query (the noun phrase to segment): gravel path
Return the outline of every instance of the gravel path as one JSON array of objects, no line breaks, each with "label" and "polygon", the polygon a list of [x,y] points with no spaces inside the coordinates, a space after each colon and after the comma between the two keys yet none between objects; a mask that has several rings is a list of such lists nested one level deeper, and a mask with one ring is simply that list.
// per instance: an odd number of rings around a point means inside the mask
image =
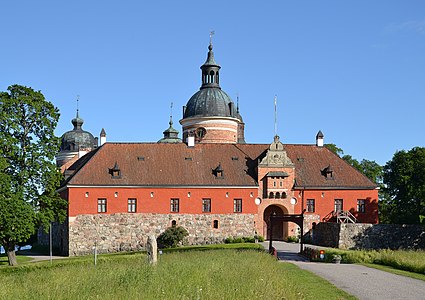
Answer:
[{"label": "gravel path", "polygon": [[[418,300],[425,299],[425,281],[415,279],[390,273],[361,265],[351,264],[333,264],[309,262],[296,254],[299,250],[299,245],[290,244],[281,242],[274,242],[273,245],[278,251],[278,256],[281,260],[293,263],[301,268],[312,272],[327,280],[339,288],[360,299],[365,300],[371,299],[375,300],[380,299],[410,299]],[[263,245],[268,249],[268,242]]]}]

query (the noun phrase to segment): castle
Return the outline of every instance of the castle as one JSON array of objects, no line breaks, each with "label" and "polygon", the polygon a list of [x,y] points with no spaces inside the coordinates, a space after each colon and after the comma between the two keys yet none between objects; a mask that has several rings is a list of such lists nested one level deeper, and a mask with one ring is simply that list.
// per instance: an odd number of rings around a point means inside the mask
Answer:
[{"label": "castle", "polygon": [[[74,128],[62,136],[61,150],[57,157],[57,163],[61,168],[66,178],[59,190],[62,197],[68,201],[68,218],[64,224],[54,226],[54,244],[64,255],[81,255],[91,253],[94,246],[101,252],[133,251],[144,248],[148,235],[153,234],[157,236],[168,227],[175,225],[183,226],[189,233],[187,240],[189,244],[221,243],[227,237],[263,235],[267,240],[270,236],[269,215],[300,214],[304,212],[304,228],[308,229],[320,222],[350,221],[369,223],[378,223],[378,190],[375,184],[324,146],[324,135],[318,131],[315,144],[283,144],[276,135],[270,144],[251,144],[245,142],[243,120],[238,107],[220,87],[220,67],[214,59],[213,46],[210,42],[206,61],[201,67],[202,85],[183,108],[183,117],[180,121],[183,131],[181,140],[170,116],[169,128],[163,132],[164,137],[156,143],[106,143],[106,132],[102,129],[100,140],[82,129],[83,122],[77,109],[77,116],[72,121]],[[273,226],[273,239],[282,240],[300,233],[294,223],[282,223]]]}]

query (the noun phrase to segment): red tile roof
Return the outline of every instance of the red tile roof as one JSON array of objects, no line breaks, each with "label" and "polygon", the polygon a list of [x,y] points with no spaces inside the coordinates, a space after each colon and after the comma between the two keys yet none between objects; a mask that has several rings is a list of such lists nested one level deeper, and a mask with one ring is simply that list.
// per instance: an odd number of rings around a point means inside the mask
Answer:
[{"label": "red tile roof", "polygon": [[[151,186],[250,186],[254,187],[258,186],[257,172],[258,160],[265,157],[269,144],[197,144],[192,148],[183,143],[177,144],[145,143],[105,143],[104,145],[83,157],[69,168],[76,172],[67,180],[66,184],[75,185],[90,185]],[[334,188],[371,189],[376,187],[371,181],[326,148],[313,145],[285,145],[285,150],[295,166],[296,182],[296,187],[315,188]],[[329,165],[333,168],[333,178],[325,178],[320,171]],[[119,178],[112,178],[109,169],[113,168],[117,162],[121,173]],[[223,170],[223,177],[217,177],[213,171],[220,163]]]}]

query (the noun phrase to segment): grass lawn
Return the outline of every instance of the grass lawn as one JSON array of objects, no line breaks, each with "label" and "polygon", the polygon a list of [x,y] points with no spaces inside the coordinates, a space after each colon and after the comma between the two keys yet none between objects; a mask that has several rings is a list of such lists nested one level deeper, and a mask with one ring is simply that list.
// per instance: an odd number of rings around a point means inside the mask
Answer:
[{"label": "grass lawn", "polygon": [[157,266],[148,266],[146,256],[140,253],[125,255],[99,255],[98,265],[94,266],[91,257],[54,261],[52,265],[48,262],[34,263],[12,268],[0,268],[0,298],[7,299],[355,299],[326,281],[291,264],[278,262],[271,256],[262,251],[227,249],[207,251],[166,252],[160,256]]},{"label": "grass lawn", "polygon": [[[387,249],[381,250],[345,250],[330,248],[324,248],[326,255],[326,262],[331,262],[333,255],[340,255],[342,259],[341,263],[358,263],[372,265],[380,265],[390,267],[386,270],[396,269],[415,273],[423,275],[418,277],[421,278],[425,277],[425,251],[421,250],[391,250]],[[314,259],[317,261],[322,261],[319,259]]]},{"label": "grass lawn", "polygon": [[[3,266],[9,266],[8,259],[6,254],[1,254],[0,257],[0,267]],[[17,258],[18,264],[20,264],[28,262],[32,260],[31,258],[24,256],[19,256],[18,254]]]}]

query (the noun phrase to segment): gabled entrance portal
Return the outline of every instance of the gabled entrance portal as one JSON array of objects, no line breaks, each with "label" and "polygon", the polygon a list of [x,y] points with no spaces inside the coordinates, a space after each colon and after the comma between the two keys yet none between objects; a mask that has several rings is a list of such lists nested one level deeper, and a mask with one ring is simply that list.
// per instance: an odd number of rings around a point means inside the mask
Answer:
[{"label": "gabled entrance portal", "polygon": [[[268,241],[272,235],[274,240],[284,241],[288,234],[288,228],[287,223],[279,222],[281,223],[276,223],[271,226],[270,221],[270,216],[274,215],[275,216],[282,216],[288,213],[286,209],[276,205],[269,205],[264,211],[263,217],[264,223],[264,235]],[[271,235],[271,230],[273,231]]]}]

